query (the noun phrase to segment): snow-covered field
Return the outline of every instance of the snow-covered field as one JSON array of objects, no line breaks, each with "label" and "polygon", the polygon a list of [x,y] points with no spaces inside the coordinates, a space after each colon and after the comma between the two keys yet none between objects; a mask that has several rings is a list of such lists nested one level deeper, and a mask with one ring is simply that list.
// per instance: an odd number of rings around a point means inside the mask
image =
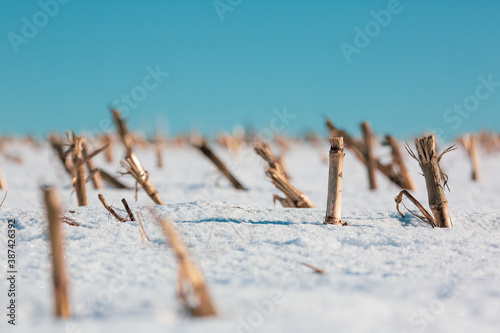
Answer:
[{"label": "snow-covered field", "polygon": [[[321,159],[321,154],[327,154],[329,147],[325,140],[323,153],[307,144],[295,143],[285,157],[294,186],[303,191],[318,209],[287,209],[272,206],[272,193],[280,194],[264,175],[264,164],[251,148],[244,148],[238,158],[219,146],[215,149],[249,191],[235,191],[200,152],[188,147],[164,149],[164,169],[157,169],[154,150],[136,150],[166,205],[156,207],[142,190],[134,203],[134,190],[95,190],[88,184],[89,207],[77,207],[70,179],[47,144],[37,148],[18,143],[9,144],[4,150],[23,159],[20,165],[0,155],[0,162],[10,189],[0,213],[0,243],[3,272],[0,287],[2,315],[1,331],[26,332],[406,332],[498,332],[500,328],[500,155],[481,155],[483,180],[477,184],[470,181],[470,165],[463,150],[452,152],[443,158],[442,166],[448,175],[451,193],[447,192],[454,229],[433,229],[412,216],[402,219],[396,211],[394,198],[400,191],[378,173],[379,191],[369,191],[366,170],[347,150],[345,159],[342,202],[344,227],[322,225],[326,203],[328,167]],[[204,276],[219,313],[218,318],[192,319],[183,313],[176,298],[177,263],[160,230],[151,217],[153,212],[172,218]],[[80,226],[63,225],[66,242],[66,260],[70,277],[70,295],[73,318],[64,322],[53,319],[52,290],[46,222],[39,187],[43,184],[56,185],[66,216],[73,218]],[[7,324],[7,219],[17,220],[17,318],[15,327]],[[126,198],[134,212],[140,208],[145,215],[144,226],[152,242],[143,245],[137,222],[117,223],[96,199],[102,192],[109,203]],[[416,162],[407,160],[419,187],[413,194],[427,207],[425,185]],[[95,159],[96,165],[111,172],[122,171],[117,162],[108,166],[101,155]],[[324,275],[316,274],[301,262],[308,263],[325,271]],[[390,157],[383,147],[378,147],[379,157]],[[133,186],[132,178],[122,177],[123,181]]]}]

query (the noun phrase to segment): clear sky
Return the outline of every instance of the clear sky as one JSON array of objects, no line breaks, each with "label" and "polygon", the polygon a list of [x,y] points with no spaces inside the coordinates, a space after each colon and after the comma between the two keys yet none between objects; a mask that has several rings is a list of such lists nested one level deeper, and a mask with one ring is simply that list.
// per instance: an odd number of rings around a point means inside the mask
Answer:
[{"label": "clear sky", "polygon": [[446,136],[482,128],[500,131],[500,1],[488,0],[314,1],[217,0],[201,1],[91,1],[44,0],[38,1],[1,1],[0,6],[0,133],[33,133],[42,135],[51,130],[99,130],[108,128],[109,104],[128,109],[131,127],[152,132],[156,127],[173,134],[193,128],[209,133],[231,129],[238,124],[296,133],[306,130],[324,131],[324,116],[329,116],[339,126],[357,133],[359,122],[369,119],[375,132],[390,133],[406,138],[426,130],[439,130]]}]

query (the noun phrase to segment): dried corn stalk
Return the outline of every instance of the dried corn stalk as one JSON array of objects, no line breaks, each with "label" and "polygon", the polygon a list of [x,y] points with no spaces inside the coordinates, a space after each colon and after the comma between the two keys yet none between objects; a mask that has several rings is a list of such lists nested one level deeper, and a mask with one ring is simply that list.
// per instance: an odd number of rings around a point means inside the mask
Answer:
[{"label": "dried corn stalk", "polygon": [[452,228],[452,221],[448,209],[448,202],[444,192],[444,187],[447,186],[447,176],[443,174],[442,170],[439,163],[443,155],[457,148],[453,146],[447,149],[438,156],[435,147],[435,135],[415,139],[415,144],[417,151],[416,155],[407,144],[406,149],[412,157],[418,161],[426,181],[426,185],[428,196],[428,200],[430,208],[433,214],[433,217],[425,210],[421,204],[406,191],[402,191],[396,198],[397,207],[399,212],[399,205],[402,201],[403,194],[405,195],[417,206],[424,216],[419,216],[413,213],[415,215],[431,225],[442,228]]},{"label": "dried corn stalk", "polygon": [[128,155],[132,154],[133,142],[134,142],[133,138],[129,132],[127,126],[126,121],[121,118],[121,115],[119,111],[115,109],[110,110],[112,111],[113,119],[115,123],[119,137],[120,137],[126,149],[126,155]]},{"label": "dried corn stalk", "polygon": [[[425,222],[431,225],[433,228],[436,227],[436,222],[432,215],[420,204],[417,199],[412,196],[407,190],[402,190],[399,194],[395,199],[396,203],[396,207],[399,214],[404,218],[404,214],[400,211],[399,206],[401,204],[413,215]],[[420,211],[424,215],[419,215],[410,210],[406,206],[403,201],[403,196],[406,196]]]},{"label": "dried corn stalk", "polygon": [[463,146],[467,152],[471,162],[472,166],[472,180],[476,181],[480,181],[480,164],[478,152],[478,141],[475,135],[471,134],[467,134],[458,141],[463,145]]},{"label": "dried corn stalk", "polygon": [[117,221],[122,222],[126,222],[127,220],[127,219],[120,216],[114,209],[114,208],[109,205],[102,194],[98,194],[98,198],[104,207]]},{"label": "dried corn stalk", "polygon": [[274,142],[278,148],[279,147],[282,151],[288,151],[290,148],[290,138],[287,137],[282,135],[274,135]]},{"label": "dried corn stalk", "polygon": [[265,160],[269,165],[266,174],[277,188],[285,194],[286,198],[282,198],[274,194],[274,200],[280,201],[284,207],[301,208],[316,208],[306,195],[291,185],[280,163],[277,163],[277,159],[273,155],[268,144],[266,143],[257,143],[254,148],[255,152]]},{"label": "dried corn stalk", "polygon": [[106,150],[105,148],[105,158],[108,163],[112,163],[113,161],[113,145],[114,141],[113,137],[109,134],[106,134],[102,137],[103,145],[107,146]]},{"label": "dried corn stalk", "polygon": [[85,168],[85,164],[95,156],[104,150],[106,146],[100,148],[91,153],[84,154],[84,150],[85,138],[81,136],[76,136],[73,132],[71,135],[67,132],[68,139],[70,143],[70,148],[63,154],[66,156],[71,154],[73,171],[72,170],[73,178],[73,186],[77,196],[79,206],[87,206],[86,183],[94,175],[96,171],[91,174],[89,179],[86,179]]},{"label": "dried corn stalk", "polygon": [[365,121],[361,125],[363,133],[364,141],[364,146],[365,148],[363,152],[365,159],[368,172],[369,184],[371,190],[377,190],[376,172],[377,166],[377,161],[374,155],[373,148],[373,134],[370,127],[369,123]]},{"label": "dried corn stalk", "polygon": [[128,202],[127,203],[126,199],[122,198],[121,202],[122,202],[127,213],[127,218],[131,221],[135,221],[135,217],[134,217],[133,213],[129,207]]},{"label": "dried corn stalk", "polygon": [[218,142],[224,147],[228,149],[231,153],[236,154],[234,155],[239,154],[243,143],[241,138],[237,135],[233,134],[234,135],[230,135],[228,134],[224,133],[220,135],[219,135],[217,139]]},{"label": "dried corn stalk", "polygon": [[107,172],[101,169],[100,168],[100,172],[102,179],[110,185],[116,188],[121,189],[130,189],[132,188],[128,186],[119,181],[118,179]]},{"label": "dried corn stalk", "polygon": [[141,218],[142,213],[140,211],[136,211],[137,217],[138,217],[139,227],[140,234],[141,238],[144,248],[149,247],[149,246],[146,242],[147,239],[150,243],[151,242],[150,238],[148,236],[142,223]]},{"label": "dried corn stalk", "polygon": [[[351,137],[346,131],[340,130],[336,128],[330,120],[326,120],[326,124],[330,132],[331,136],[339,137],[341,136],[343,137],[346,148],[350,150],[363,164],[367,165],[366,154],[366,147],[364,143]],[[405,175],[401,173],[401,169],[397,171],[393,166],[395,161],[386,165],[379,161],[381,160],[375,158],[376,168],[383,174],[392,182],[399,187],[403,189],[409,189],[409,184],[407,180]]]},{"label": "dried corn stalk", "polygon": [[142,187],[154,202],[158,205],[163,205],[164,203],[156,189],[153,185],[149,179],[149,173],[145,170],[137,157],[134,153],[132,153],[124,158],[126,160],[120,162],[123,167],[127,170],[127,174],[132,175],[136,181],[137,185],[136,184],[137,191]]},{"label": "dried corn stalk", "polygon": [[50,135],[49,139],[53,148],[56,152],[64,168],[73,179],[73,168],[70,160],[68,159],[67,158],[68,154],[64,152],[64,149],[62,141],[59,136],[55,135],[57,134],[54,134]]},{"label": "dried corn stalk", "polygon": [[416,190],[416,186],[405,163],[398,141],[393,137],[388,134],[385,138],[385,144],[390,146],[392,153],[393,161],[389,165],[392,169],[391,174],[400,179],[399,182],[403,188],[410,190]]},{"label": "dried corn stalk", "polygon": [[[87,159],[86,164],[88,171],[91,176],[92,182],[95,189],[102,189],[103,187],[101,174],[99,169],[95,167],[94,163],[91,157],[90,159]],[[84,141],[82,144],[82,153],[84,159],[87,155],[88,149],[87,145]]]},{"label": "dried corn stalk", "polygon": [[70,306],[68,296],[68,281],[64,261],[64,253],[63,238],[61,230],[61,208],[54,188],[43,189],[44,201],[47,209],[48,225],[51,246],[52,268],[52,273],[54,289],[55,311],[55,317],[66,318],[71,316]]},{"label": "dried corn stalk", "polygon": [[162,152],[163,141],[160,136],[157,136],[154,141],[156,154],[157,160],[157,166],[159,169],[163,168],[163,155],[162,157],[163,150]]},{"label": "dried corn stalk", "polygon": [[72,163],[74,168],[74,173],[75,177],[73,181],[75,191],[77,195],[78,203],[79,206],[87,206],[86,183],[85,170],[85,166],[83,160],[83,137],[73,135]]},{"label": "dried corn stalk", "polygon": [[246,190],[246,188],[237,180],[224,163],[220,159],[210,148],[207,144],[205,139],[198,140],[193,138],[193,146],[201,151],[219,170],[229,181],[235,189],[240,190]]},{"label": "dried corn stalk", "polygon": [[326,125],[330,132],[330,136],[337,137],[343,137],[344,143],[346,148],[352,151],[357,158],[364,164],[366,165],[366,160],[364,150],[365,152],[365,148],[364,143],[360,141],[355,139],[345,131],[339,129],[335,127],[331,121],[328,118],[326,121]]},{"label": "dried corn stalk", "polygon": [[191,315],[196,317],[209,316],[213,316],[217,315],[214,305],[213,305],[202,275],[198,268],[190,258],[185,245],[180,239],[171,222],[161,218],[156,219],[162,229],[167,239],[174,251],[179,265],[178,292],[179,297],[184,307]]},{"label": "dried corn stalk", "polygon": [[320,274],[325,274],[325,271],[314,266],[304,262],[301,262],[301,264],[313,270],[315,273]]},{"label": "dried corn stalk", "polygon": [[343,137],[330,137],[330,144],[331,146],[329,154],[329,173],[328,192],[326,216],[325,219],[324,224],[328,224],[343,225],[341,218],[341,204],[342,182],[343,172],[344,148]]}]

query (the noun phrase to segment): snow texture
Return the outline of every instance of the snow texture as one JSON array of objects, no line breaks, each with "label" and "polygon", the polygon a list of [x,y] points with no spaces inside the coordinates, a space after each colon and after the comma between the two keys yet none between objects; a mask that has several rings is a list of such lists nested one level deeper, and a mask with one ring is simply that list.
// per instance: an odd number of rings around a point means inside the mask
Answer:
[{"label": "snow texture", "polygon": [[[377,173],[380,190],[369,192],[366,170],[348,151],[345,158],[342,205],[342,217],[347,227],[322,225],[326,207],[328,165],[320,160],[329,150],[325,140],[323,152],[304,143],[297,143],[284,155],[294,186],[305,192],[318,209],[287,209],[273,206],[271,194],[278,192],[264,175],[265,164],[247,147],[237,156],[218,146],[215,150],[249,191],[235,191],[203,155],[191,148],[169,148],[164,151],[165,168],[157,169],[154,150],[142,149],[137,152],[166,205],[156,207],[144,192],[140,190],[137,203],[133,200],[134,190],[105,189],[97,192],[88,184],[89,207],[77,207],[70,179],[47,144],[34,148],[17,142],[5,148],[23,159],[22,165],[0,156],[1,164],[10,189],[0,213],[0,247],[6,252],[8,218],[17,220],[18,308],[16,326],[7,325],[6,313],[8,281],[4,278],[0,284],[2,312],[1,332],[26,332],[384,332],[497,332],[500,325],[500,220],[498,195],[500,191],[500,158],[481,154],[483,180],[477,184],[470,180],[470,164],[463,149],[446,155],[441,163],[450,180],[451,193],[447,193],[454,229],[433,229],[413,216],[399,217],[393,200],[400,190]],[[192,319],[183,312],[176,297],[177,263],[154,219],[154,213],[170,218],[186,243],[194,261],[199,265],[220,315],[216,318]],[[70,278],[70,295],[73,318],[65,321],[54,320],[47,226],[40,188],[42,184],[55,184],[64,207],[64,215],[73,218],[80,226],[63,225],[66,249],[65,258]],[[113,219],[97,200],[97,193],[103,193],[108,202],[119,208],[124,197],[135,211],[143,211],[144,225],[151,242],[142,243],[138,222],[119,223]],[[424,178],[419,174],[417,162],[408,158],[408,165],[419,187],[413,194],[427,207]],[[99,155],[95,160],[97,165],[111,172],[121,171],[118,162],[110,166]],[[323,276],[304,266],[303,262],[325,270]],[[389,152],[378,146],[381,159],[389,158]],[[2,256],[3,277],[7,274],[7,258]],[[130,177],[123,176],[122,181],[134,184]]]}]

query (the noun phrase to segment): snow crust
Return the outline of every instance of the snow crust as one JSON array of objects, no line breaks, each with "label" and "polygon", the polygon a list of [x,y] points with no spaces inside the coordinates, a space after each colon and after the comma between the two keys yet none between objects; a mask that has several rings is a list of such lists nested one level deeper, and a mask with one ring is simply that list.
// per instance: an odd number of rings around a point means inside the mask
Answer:
[{"label": "snow crust", "polygon": [[[483,180],[477,184],[470,181],[470,165],[463,150],[445,155],[442,166],[449,177],[451,193],[447,193],[454,229],[433,229],[409,214],[403,220],[396,211],[394,198],[400,191],[378,173],[379,191],[369,191],[365,168],[347,151],[345,159],[342,202],[344,227],[323,225],[326,205],[328,166],[320,160],[329,150],[325,140],[323,152],[307,144],[295,143],[285,157],[293,183],[317,205],[318,209],[287,209],[273,206],[271,194],[278,192],[264,175],[264,163],[247,147],[237,157],[218,146],[215,150],[249,191],[236,191],[198,151],[187,147],[164,149],[164,169],[157,169],[154,150],[136,151],[166,205],[156,207],[143,191],[133,200],[134,190],[94,189],[88,184],[89,207],[77,207],[70,180],[47,144],[35,149],[17,142],[8,148],[24,160],[20,165],[0,156],[1,164],[10,189],[0,213],[0,248],[7,249],[7,219],[17,220],[18,308],[16,327],[7,326],[5,313],[0,324],[2,331],[23,332],[418,332],[498,332],[500,325],[500,181],[498,156],[481,155]],[[156,213],[173,221],[203,273],[220,316],[208,319],[193,319],[183,313],[176,298],[177,264],[152,216]],[[80,226],[63,225],[66,242],[66,261],[70,277],[70,291],[73,319],[65,321],[54,321],[47,231],[40,188],[43,183],[56,185],[66,216],[73,218]],[[137,222],[117,223],[97,200],[97,193],[103,193],[109,203],[119,208],[125,197],[134,211],[141,210],[145,218],[143,223],[151,242],[142,243]],[[416,161],[407,160],[419,188],[413,194],[428,207],[424,181]],[[95,159],[96,165],[112,172],[121,171],[117,162],[108,166],[101,155]],[[301,262],[323,269],[326,275],[316,274]],[[4,296],[8,287],[6,279],[1,279],[0,292]],[[381,147],[377,150],[382,158],[389,158],[388,152]],[[1,264],[5,276],[7,260],[4,255]],[[123,181],[133,186],[132,178],[122,177]]]}]

